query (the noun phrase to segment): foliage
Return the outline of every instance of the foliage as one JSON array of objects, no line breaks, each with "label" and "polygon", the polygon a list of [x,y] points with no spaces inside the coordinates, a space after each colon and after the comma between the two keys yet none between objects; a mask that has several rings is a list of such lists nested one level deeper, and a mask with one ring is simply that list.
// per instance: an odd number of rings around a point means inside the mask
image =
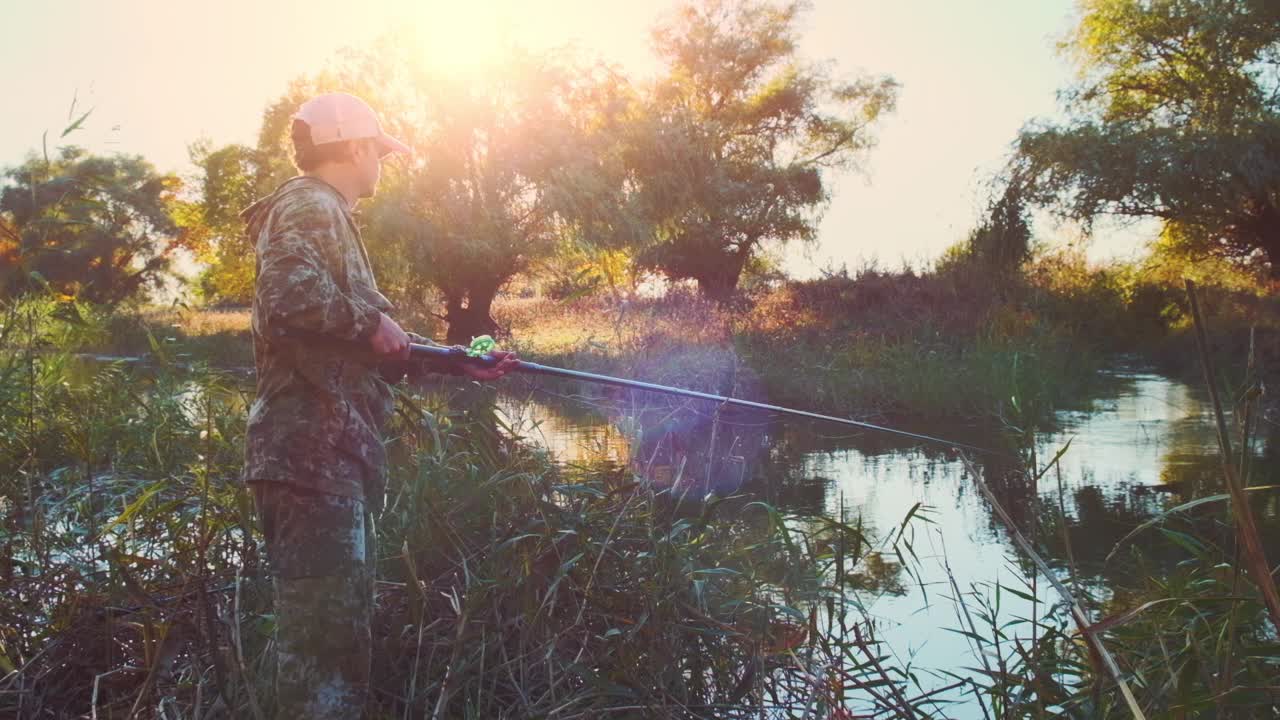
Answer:
[{"label": "foliage", "polygon": [[713,0],[681,6],[674,19],[654,32],[655,45],[668,67],[648,97],[642,126],[637,129],[633,162],[638,182],[637,206],[656,228],[655,241],[639,256],[642,263],[675,279],[693,278],[707,296],[725,300],[733,291],[744,268],[764,246],[814,238],[817,215],[828,199],[823,176],[832,170],[856,167],[873,143],[872,127],[895,103],[897,84],[887,78],[861,77],[852,81],[835,80],[824,68],[803,62],[797,51],[797,22],[805,6],[801,3],[732,2]]},{"label": "foliage", "polygon": [[214,150],[206,141],[191,146],[191,160],[198,170],[200,194],[198,201],[185,205],[178,222],[186,229],[185,242],[205,268],[196,282],[201,297],[208,302],[247,306],[253,301],[254,251],[238,213],[272,189],[266,185],[267,172],[262,151],[235,143]]},{"label": "foliage", "polygon": [[635,263],[632,254],[624,249],[605,249],[574,242],[566,242],[547,260],[539,264],[534,270],[534,276],[541,279],[541,287],[548,298],[559,300],[565,300],[606,291],[616,301],[635,292],[643,279],[643,274]]},{"label": "foliage", "polygon": [[1104,213],[1159,220],[1181,240],[1181,248],[1196,255],[1215,255],[1239,261],[1269,264],[1273,276],[1280,275],[1280,163],[1280,6],[1264,0],[1087,0],[1078,28],[1066,45],[1080,68],[1080,83],[1065,96],[1072,121],[1066,125],[1032,124],[1020,134],[1016,164],[1034,182],[1040,200],[1055,202],[1066,215],[1088,221]]},{"label": "foliage", "polygon": [[994,282],[1009,283],[1021,270],[1023,265],[1031,256],[1031,231],[1025,199],[1026,189],[1017,178],[1007,182],[1002,192],[990,203],[985,220],[971,232],[968,242],[971,258],[981,269],[989,274]]},{"label": "foliage", "polygon": [[990,427],[1011,424],[1029,428],[1050,421],[1054,409],[1069,406],[1088,393],[1104,355],[1103,349],[1049,321],[1021,284],[1004,287],[992,283],[986,273],[913,274],[867,270],[852,276],[842,273],[811,281],[787,283],[762,297],[738,329],[737,344],[747,361],[759,371],[773,398],[844,415],[890,414],[929,418],[976,419]]},{"label": "foliage", "polygon": [[618,303],[604,296],[580,297],[564,302],[514,298],[499,305],[499,319],[511,329],[511,346],[525,355],[550,364],[718,392],[718,378],[733,371],[758,375],[761,393],[773,403],[860,417],[891,414],[933,419],[978,418],[988,426],[1016,417],[1035,425],[1086,394],[1105,355],[1104,344],[1055,326],[1018,286],[1006,300],[985,277],[969,274],[932,275],[894,274],[868,270],[853,277],[841,274],[813,281],[794,281],[759,290],[751,305],[735,309],[676,290],[656,298],[632,297]]},{"label": "foliage", "polygon": [[158,174],[148,162],[137,156],[96,156],[74,146],[62,147],[54,158],[31,156],[25,163],[4,173],[7,180],[0,197],[0,296],[13,297],[46,286],[66,295],[111,305],[159,286],[177,242],[178,231],[172,217],[179,181],[174,176]]},{"label": "foliage", "polygon": [[490,334],[497,330],[490,313],[494,296],[513,277],[553,254],[562,238],[574,232],[579,208],[594,206],[591,195],[604,185],[592,154],[592,125],[602,120],[592,114],[596,79],[550,57],[513,58],[503,72],[482,85],[418,69],[414,83],[428,112],[414,140],[421,162],[375,199],[369,212],[369,232],[381,248],[394,247],[416,272],[415,284],[432,286],[442,296],[450,342],[464,342],[473,335]]}]

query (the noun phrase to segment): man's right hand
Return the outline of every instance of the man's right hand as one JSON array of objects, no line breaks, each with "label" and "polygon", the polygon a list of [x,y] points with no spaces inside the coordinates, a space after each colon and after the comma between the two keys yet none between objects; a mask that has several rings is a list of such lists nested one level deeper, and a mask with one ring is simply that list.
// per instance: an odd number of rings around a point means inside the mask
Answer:
[{"label": "man's right hand", "polygon": [[380,317],[379,325],[370,338],[370,346],[376,354],[385,358],[397,358],[403,360],[408,360],[410,353],[410,338],[400,326],[384,312]]}]

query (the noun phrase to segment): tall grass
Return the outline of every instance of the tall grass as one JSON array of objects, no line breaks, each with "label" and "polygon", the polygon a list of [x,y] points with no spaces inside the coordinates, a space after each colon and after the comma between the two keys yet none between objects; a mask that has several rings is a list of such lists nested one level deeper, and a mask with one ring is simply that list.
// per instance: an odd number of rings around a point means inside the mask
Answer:
[{"label": "tall grass", "polygon": [[[949,669],[947,674],[962,681],[981,705],[986,718],[1120,718],[1145,717],[1252,718],[1275,717],[1280,703],[1280,687],[1275,682],[1280,664],[1280,646],[1259,587],[1237,570],[1239,561],[1228,529],[1236,522],[1224,495],[1212,495],[1171,508],[1119,541],[1107,558],[1109,584],[1103,584],[1076,577],[1071,563],[1060,562],[1049,570],[1068,590],[1062,596],[1047,587],[1046,573],[1021,552],[1010,580],[961,587],[953,576],[950,597],[957,611],[953,630],[967,637],[975,663],[965,670]],[[1040,509],[1037,526],[1020,528],[1032,539],[1037,552],[1071,558],[1070,539],[1077,521],[1052,500]],[[1087,639],[1095,640],[1114,659],[1114,666],[1088,646]],[[1120,688],[1123,681],[1135,702],[1130,706]],[[1073,606],[1084,610],[1073,618]],[[1260,490],[1254,504],[1264,501]]]},{"label": "tall grass", "polygon": [[[832,615],[871,546],[858,527],[830,519],[787,517],[766,504],[715,500],[690,513],[610,466],[559,467],[522,440],[485,401],[433,406],[424,394],[405,392],[391,434],[393,463],[387,508],[379,518],[374,717],[828,717],[853,700],[888,713],[905,704],[910,680],[879,663],[871,624]],[[239,379],[190,363],[168,363],[159,351],[154,364],[84,364],[47,346],[68,321],[53,318],[50,304],[30,303],[6,307],[0,370],[0,478],[4,520],[0,559],[6,590],[0,598],[0,715],[20,717],[269,717],[272,612],[248,495],[238,478],[247,390]]]}]

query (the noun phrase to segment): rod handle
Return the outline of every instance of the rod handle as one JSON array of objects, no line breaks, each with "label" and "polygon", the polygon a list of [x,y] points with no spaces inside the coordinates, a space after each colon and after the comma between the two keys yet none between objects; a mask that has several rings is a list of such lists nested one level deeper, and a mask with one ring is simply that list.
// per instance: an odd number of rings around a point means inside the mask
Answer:
[{"label": "rod handle", "polygon": [[489,354],[475,356],[469,355],[465,349],[457,346],[439,346],[410,343],[410,358],[416,360],[431,360],[439,362],[447,362],[460,365],[469,365],[490,368],[498,364],[499,360]]},{"label": "rod handle", "polygon": [[[451,364],[455,366],[469,365],[479,367],[495,367],[499,361],[491,355],[470,356],[465,349],[459,346],[442,346],[410,343],[410,360],[435,362]],[[317,343],[372,358],[374,353],[366,343],[331,338],[322,334],[297,328],[284,327],[277,330],[275,334],[277,337]]]}]

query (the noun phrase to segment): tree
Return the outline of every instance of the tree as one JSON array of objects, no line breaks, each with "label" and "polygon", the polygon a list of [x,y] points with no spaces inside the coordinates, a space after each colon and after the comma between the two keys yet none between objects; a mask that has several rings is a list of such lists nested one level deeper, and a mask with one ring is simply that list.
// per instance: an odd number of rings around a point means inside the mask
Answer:
[{"label": "tree", "polygon": [[600,195],[614,188],[602,175],[602,161],[595,153],[602,111],[593,102],[597,80],[544,55],[514,58],[483,84],[423,73],[415,83],[430,110],[414,140],[421,162],[374,200],[368,214],[369,231],[381,248],[393,242],[417,275],[413,282],[429,286],[442,295],[449,342],[465,342],[473,336],[497,331],[490,312],[495,295],[512,277],[554,253],[560,240],[571,233],[590,237],[608,222]]},{"label": "tree", "polygon": [[202,141],[191,146],[191,160],[199,170],[200,197],[196,202],[182,205],[175,218],[185,231],[184,242],[204,266],[198,281],[199,294],[207,301],[246,305],[252,302],[254,277],[254,249],[248,239],[239,212],[271,190],[269,164],[259,150],[235,143],[215,150]]},{"label": "tree", "polygon": [[798,56],[796,23],[806,5],[792,0],[780,6],[754,0],[709,0],[681,7],[673,20],[654,31],[655,46],[668,65],[665,75],[652,89],[646,118],[635,141],[633,163],[638,178],[639,202],[656,227],[655,240],[640,256],[642,262],[674,279],[693,278],[706,296],[724,300],[735,290],[743,269],[762,245],[813,240],[819,213],[829,198],[824,179],[827,171],[855,167],[873,144],[871,127],[895,103],[897,84],[889,78],[862,77],[850,82],[836,81],[824,68],[802,62]]},{"label": "tree", "polygon": [[1071,121],[1064,125],[1036,124],[1024,129],[1019,138],[1017,161],[1033,181],[1038,202],[1055,204],[1064,215],[1087,223],[1104,214],[1159,219],[1187,252],[1268,265],[1273,276],[1280,277],[1280,4],[1270,0],[1084,0],[1081,23],[1064,45],[1078,64],[1079,82],[1064,95]]},{"label": "tree", "polygon": [[180,183],[175,176],[158,174],[150,164],[138,156],[95,156],[75,147],[63,147],[55,158],[34,157],[5,173],[7,185],[0,194],[0,215],[5,240],[0,268],[0,293],[11,297],[46,284],[56,291],[97,303],[114,304],[160,282],[179,237],[171,212]]},{"label": "tree", "polygon": [[1003,180],[1003,188],[990,203],[986,217],[971,233],[968,240],[968,249],[971,260],[995,281],[1004,282],[1014,278],[1030,255],[1031,230],[1025,200],[1026,186],[1018,177]]}]

